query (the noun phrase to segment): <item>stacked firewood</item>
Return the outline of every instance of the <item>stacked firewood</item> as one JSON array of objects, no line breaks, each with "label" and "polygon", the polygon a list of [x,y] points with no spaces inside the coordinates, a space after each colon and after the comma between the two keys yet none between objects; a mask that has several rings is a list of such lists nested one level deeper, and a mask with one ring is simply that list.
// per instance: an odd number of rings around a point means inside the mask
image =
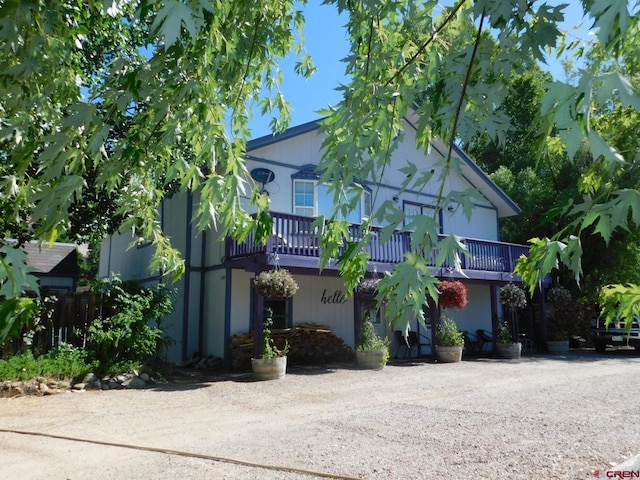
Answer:
[{"label": "stacked firewood", "polygon": [[[278,348],[284,348],[286,342],[290,345],[287,360],[288,365],[308,365],[349,362],[353,360],[353,350],[348,346],[327,327],[321,324],[311,323],[305,323],[289,329],[273,329],[271,334],[275,344]],[[253,333],[235,334],[231,340],[231,361],[233,370],[241,370],[249,368],[251,364],[250,360],[253,355]]]}]

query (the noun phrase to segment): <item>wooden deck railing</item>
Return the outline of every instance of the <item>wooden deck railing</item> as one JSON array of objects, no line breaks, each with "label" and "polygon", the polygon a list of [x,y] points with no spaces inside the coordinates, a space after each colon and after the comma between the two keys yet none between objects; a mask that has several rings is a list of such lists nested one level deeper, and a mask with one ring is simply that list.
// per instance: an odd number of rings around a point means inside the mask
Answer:
[{"label": "wooden deck railing", "polygon": [[[231,239],[227,239],[226,259],[235,259],[262,254],[272,253],[280,255],[287,255],[311,257],[320,257],[320,251],[317,237],[312,226],[314,218],[290,214],[273,212],[273,233],[266,245],[261,245],[250,235],[246,242],[241,244]],[[528,255],[530,249],[526,246],[514,244],[473,239],[465,239],[464,243],[469,253],[460,257],[463,269],[508,273],[512,272],[520,255]],[[407,251],[411,249],[411,232],[394,232],[386,243],[381,241],[382,229],[373,228],[373,237],[367,249],[370,256],[369,262],[393,264],[402,262]],[[358,242],[362,238],[358,225],[354,224],[349,229],[351,239]],[[435,266],[435,257],[427,263],[431,266]],[[445,268],[450,266],[445,264]]]}]

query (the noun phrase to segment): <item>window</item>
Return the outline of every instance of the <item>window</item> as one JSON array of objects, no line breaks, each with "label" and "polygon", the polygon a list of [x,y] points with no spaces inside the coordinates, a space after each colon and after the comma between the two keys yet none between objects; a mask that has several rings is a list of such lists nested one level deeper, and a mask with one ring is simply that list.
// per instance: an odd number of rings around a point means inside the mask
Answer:
[{"label": "window", "polygon": [[372,195],[370,190],[364,190],[361,199],[361,215],[362,219],[366,219],[371,216],[372,204]]},{"label": "window", "polygon": [[288,299],[282,300],[277,300],[265,299],[264,303],[265,315],[266,317],[266,312],[269,307],[272,311],[273,323],[271,329],[281,329],[290,328],[289,302],[290,303]]},{"label": "window", "polygon": [[311,217],[315,216],[315,182],[307,180],[294,180],[294,214]]},{"label": "window", "polygon": [[[291,311],[292,299],[264,299],[264,306],[265,318],[268,307],[272,310],[272,315],[273,323],[271,329],[281,329],[290,328],[292,325]],[[252,300],[252,304],[250,320],[250,330],[253,330],[254,326],[254,306]],[[252,294],[251,299],[255,298]]]},{"label": "window", "polygon": [[[327,184],[319,183],[317,178],[310,179],[306,174],[303,178],[293,178],[293,214],[309,217],[314,217],[319,214],[329,214],[333,209],[333,194],[329,194],[329,187]],[[349,193],[349,201],[356,200],[356,195],[360,196],[360,202],[355,202],[355,208],[346,217],[341,219],[354,223],[358,223],[370,217],[372,213],[372,194],[370,188],[352,188]],[[303,174],[295,174],[298,176],[303,176]]]},{"label": "window", "polygon": [[[435,207],[428,205],[423,205],[415,203],[407,202],[405,201],[403,204],[403,208],[405,215],[405,227],[410,224],[411,220],[410,217],[420,215],[432,216],[435,209]],[[442,217],[440,212],[437,220],[440,227],[440,233],[442,233]]]}]

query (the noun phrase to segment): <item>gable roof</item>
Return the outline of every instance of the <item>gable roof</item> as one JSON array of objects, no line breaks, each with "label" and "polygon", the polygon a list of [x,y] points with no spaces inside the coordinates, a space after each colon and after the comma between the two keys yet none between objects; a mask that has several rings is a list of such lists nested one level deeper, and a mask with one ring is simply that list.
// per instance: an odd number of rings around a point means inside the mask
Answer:
[{"label": "gable roof", "polygon": [[[486,198],[497,208],[499,218],[521,214],[521,210],[515,202],[496,184],[490,178],[458,145],[453,144],[452,153],[461,160],[461,170],[466,180],[470,183]],[[446,157],[448,150],[448,145],[439,140],[432,140],[432,146],[441,156]]]},{"label": "gable roof", "polygon": [[40,244],[37,242],[28,242],[21,246],[27,254],[27,265],[34,268],[36,275],[75,277],[79,274],[77,248],[76,244],[56,243],[50,246],[46,243]]},{"label": "gable roof", "polygon": [[[452,152],[461,162],[462,173],[467,181],[472,185],[494,205],[500,218],[517,215],[522,212],[515,202],[496,184],[490,178],[460,147],[454,144]],[[294,137],[318,130],[323,119],[319,119],[307,123],[292,127],[281,133],[266,135],[252,140],[247,143],[247,152],[290,139]],[[439,139],[433,138],[431,147],[443,157],[448,153],[448,145]],[[417,117],[409,118],[405,117],[405,120],[410,127],[416,130],[414,123]]]},{"label": "gable roof", "polygon": [[247,144],[247,152],[289,139],[299,135],[305,134],[318,129],[323,119],[319,119],[289,128],[282,133],[270,134],[250,140]]}]

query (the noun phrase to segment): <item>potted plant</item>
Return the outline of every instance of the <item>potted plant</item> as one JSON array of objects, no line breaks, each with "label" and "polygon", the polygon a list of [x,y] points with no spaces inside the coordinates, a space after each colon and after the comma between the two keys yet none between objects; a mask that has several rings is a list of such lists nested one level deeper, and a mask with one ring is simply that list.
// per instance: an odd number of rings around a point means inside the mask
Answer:
[{"label": "potted plant", "polygon": [[496,345],[497,354],[501,358],[516,359],[521,357],[522,345],[518,340],[517,329],[517,310],[526,307],[527,303],[526,295],[523,289],[514,284],[510,283],[499,288],[499,295],[500,303],[504,305],[510,317],[511,327],[506,320],[501,323],[498,329],[498,341]]},{"label": "potted plant", "polygon": [[374,326],[368,318],[365,318],[361,325],[359,342],[356,351],[356,360],[357,366],[361,368],[381,370],[386,364],[389,358],[389,342],[387,338],[382,339],[377,334]]},{"label": "potted plant", "polygon": [[268,298],[286,299],[292,297],[297,291],[299,287],[297,283],[288,270],[279,268],[272,269],[261,272],[254,278],[254,285],[257,290],[263,297]]},{"label": "potted plant", "polygon": [[524,290],[516,285],[511,283],[505,285],[499,289],[499,293],[500,303],[508,307],[515,308],[522,308],[526,307],[527,303],[526,294]]},{"label": "potted plant", "polygon": [[435,349],[436,357],[439,361],[448,363],[461,361],[464,344],[464,334],[458,330],[456,322],[447,316],[444,309],[450,308],[463,309],[468,303],[467,287],[460,280],[444,280],[439,283],[437,287],[438,293],[438,301],[440,306],[443,310],[441,314],[440,322],[436,332],[436,344]]},{"label": "potted plant", "polygon": [[561,286],[556,286],[548,291],[547,296],[547,300],[549,304],[549,313],[550,317],[548,333],[547,348],[550,354],[567,355],[569,350],[569,332],[572,320],[576,315],[576,306],[572,296],[569,290]]},{"label": "potted plant", "polygon": [[512,331],[507,321],[502,321],[499,326],[496,347],[497,356],[504,359],[519,359],[521,356],[522,343],[515,341]]},{"label": "potted plant", "polygon": [[286,373],[287,355],[289,348],[289,344],[285,341],[284,349],[278,348],[271,337],[272,313],[271,309],[267,309],[265,320],[263,324],[262,339],[261,343],[262,347],[260,358],[251,358],[253,377],[259,380],[264,380],[279,379],[284,377]]},{"label": "potted plant", "polygon": [[463,332],[459,331],[456,322],[443,313],[441,317],[440,325],[438,327],[436,335],[436,348],[435,346],[436,357],[439,361],[447,363],[462,361],[462,352],[464,345],[464,336]]}]

